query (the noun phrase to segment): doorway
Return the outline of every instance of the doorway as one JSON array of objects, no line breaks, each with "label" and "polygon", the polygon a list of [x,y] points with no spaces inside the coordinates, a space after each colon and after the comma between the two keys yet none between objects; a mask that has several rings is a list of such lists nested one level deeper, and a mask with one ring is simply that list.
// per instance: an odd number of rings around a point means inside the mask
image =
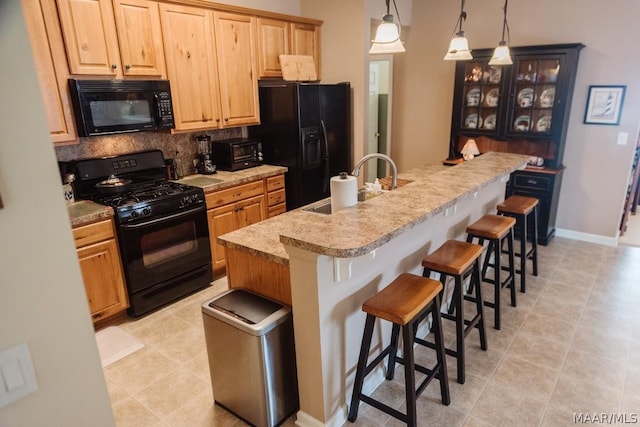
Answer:
[{"label": "doorway", "polygon": [[640,218],[636,215],[640,197],[640,132],[636,140],[636,148],[628,185],[626,192],[626,196],[620,226],[620,231],[617,243],[634,246],[640,246]]},{"label": "doorway", "polygon": [[[371,57],[369,61],[369,110],[366,154],[373,153],[380,153],[391,156],[391,127],[393,60],[393,55],[377,55]],[[381,178],[389,175],[390,171],[388,163],[382,160],[368,162],[366,166],[365,182],[374,182],[376,178]]]}]

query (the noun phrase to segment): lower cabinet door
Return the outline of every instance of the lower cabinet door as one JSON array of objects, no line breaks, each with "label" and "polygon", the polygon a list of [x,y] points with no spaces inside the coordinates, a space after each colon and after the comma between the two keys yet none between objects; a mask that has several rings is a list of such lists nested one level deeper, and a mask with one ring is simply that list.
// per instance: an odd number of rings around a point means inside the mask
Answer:
[{"label": "lower cabinet door", "polygon": [[77,253],[92,317],[95,321],[123,311],[129,306],[122,272],[119,260],[118,249],[115,239],[111,239],[77,249]]},{"label": "lower cabinet door", "polygon": [[256,196],[237,203],[237,228],[241,228],[258,222],[265,219],[265,204],[263,196]]},{"label": "lower cabinet door", "polygon": [[208,220],[212,258],[212,268],[214,272],[219,271],[225,267],[225,247],[217,243],[217,237],[235,230],[236,228],[236,222],[235,217],[237,208],[235,203],[232,203],[208,210]]}]

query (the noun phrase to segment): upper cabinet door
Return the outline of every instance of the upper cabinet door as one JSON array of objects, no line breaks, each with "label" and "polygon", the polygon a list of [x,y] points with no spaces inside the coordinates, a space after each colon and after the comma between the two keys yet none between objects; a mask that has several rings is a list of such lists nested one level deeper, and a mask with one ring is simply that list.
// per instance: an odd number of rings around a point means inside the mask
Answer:
[{"label": "upper cabinet door", "polygon": [[296,55],[309,55],[313,57],[316,66],[316,70],[319,80],[321,73],[320,42],[320,27],[312,24],[292,23],[291,25],[292,47],[291,54]]},{"label": "upper cabinet door", "polygon": [[462,62],[460,67],[464,75],[459,77],[463,84],[456,89],[460,92],[457,96],[463,101],[459,104],[460,112],[456,116],[461,129],[497,135],[502,121],[500,108],[504,93],[503,80],[508,78],[503,67],[492,66],[488,65],[488,60],[475,60]]},{"label": "upper cabinet door", "polygon": [[258,39],[258,53],[259,77],[282,77],[282,71],[279,56],[282,54],[287,54],[291,51],[290,46],[290,23],[283,21],[257,17]]},{"label": "upper cabinet door", "polygon": [[69,74],[60,27],[56,17],[55,5],[48,1],[22,0],[26,23],[31,43],[37,75],[39,80],[42,97],[51,137],[53,143],[66,143],[72,141],[77,142],[77,138],[68,93],[67,79]]},{"label": "upper cabinet door", "polygon": [[221,12],[214,12],[215,28],[215,37],[219,80],[221,105],[223,116],[223,126],[234,126],[259,123],[259,110],[255,48],[256,44],[255,29],[255,17]]},{"label": "upper cabinet door", "polygon": [[158,2],[143,0],[114,0],[114,9],[123,69],[124,76],[148,76],[165,77],[165,65]]},{"label": "upper cabinet door", "polygon": [[113,10],[110,0],[58,0],[58,7],[71,74],[79,74],[121,76],[121,70]]},{"label": "upper cabinet door", "polygon": [[212,12],[206,9],[162,3],[160,7],[167,71],[171,83],[176,130],[189,130],[222,127],[216,83],[218,79],[216,61]]}]

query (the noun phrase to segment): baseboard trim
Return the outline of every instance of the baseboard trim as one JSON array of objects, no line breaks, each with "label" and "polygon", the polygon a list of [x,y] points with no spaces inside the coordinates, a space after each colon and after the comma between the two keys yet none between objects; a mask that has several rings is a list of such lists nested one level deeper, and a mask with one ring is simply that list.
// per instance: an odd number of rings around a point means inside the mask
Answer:
[{"label": "baseboard trim", "polygon": [[600,244],[614,247],[618,245],[617,237],[609,237],[598,235],[557,228],[556,231],[556,236],[587,242]]}]

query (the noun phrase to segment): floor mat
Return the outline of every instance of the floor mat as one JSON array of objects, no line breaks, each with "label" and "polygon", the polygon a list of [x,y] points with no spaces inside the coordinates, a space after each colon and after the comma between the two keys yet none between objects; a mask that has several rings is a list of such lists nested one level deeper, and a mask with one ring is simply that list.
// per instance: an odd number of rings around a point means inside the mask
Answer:
[{"label": "floor mat", "polygon": [[111,326],[96,332],[96,340],[103,368],[126,356],[142,348],[144,344],[117,326]]}]

